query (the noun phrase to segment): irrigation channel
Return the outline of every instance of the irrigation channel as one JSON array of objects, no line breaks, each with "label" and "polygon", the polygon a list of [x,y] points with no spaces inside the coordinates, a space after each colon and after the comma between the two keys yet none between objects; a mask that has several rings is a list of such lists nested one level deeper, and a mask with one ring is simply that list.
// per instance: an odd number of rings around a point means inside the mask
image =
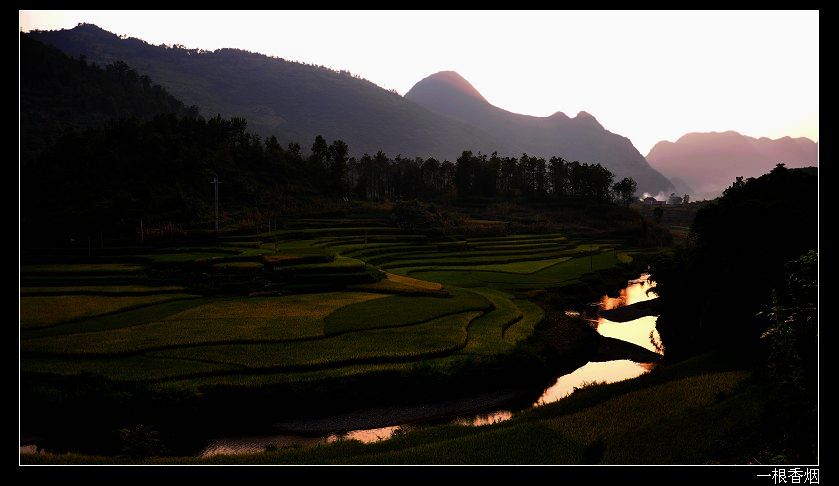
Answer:
[{"label": "irrigation channel", "polygon": [[[331,418],[309,424],[310,433],[284,433],[272,435],[221,438],[209,440],[199,455],[206,457],[222,454],[244,454],[261,452],[269,448],[278,448],[317,444],[352,439],[367,443],[389,438],[398,430],[405,430],[429,424],[452,423],[470,426],[482,426],[510,419],[516,411],[506,408],[476,414],[451,412],[458,407],[449,405],[443,408],[450,411],[447,417],[436,415],[434,420],[398,422],[400,416],[409,417],[418,411],[409,409],[387,411],[394,424],[384,427],[349,430],[345,427],[335,428],[340,422],[352,423],[353,417]],[[583,385],[594,382],[610,383],[635,378],[651,370],[656,363],[622,360],[591,361],[571,372],[557,377],[554,383],[543,391],[540,397],[524,409],[536,407],[561,400]],[[662,351],[660,339],[655,327],[657,316],[647,316],[625,322],[613,322],[601,316],[593,323],[600,335],[632,343],[661,355]],[[652,299],[646,292],[653,284],[644,273],[638,279],[629,281],[618,297],[603,296],[597,304],[603,311]],[[368,410],[368,416],[377,412]],[[426,409],[424,413],[434,412]]]}]

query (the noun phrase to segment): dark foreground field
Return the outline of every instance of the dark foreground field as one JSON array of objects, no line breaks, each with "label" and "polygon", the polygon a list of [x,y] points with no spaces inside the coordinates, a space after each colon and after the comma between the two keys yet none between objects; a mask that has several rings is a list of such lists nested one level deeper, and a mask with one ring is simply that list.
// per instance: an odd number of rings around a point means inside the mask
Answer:
[{"label": "dark foreground field", "polygon": [[[348,221],[300,220],[297,227],[260,233],[230,234],[198,244],[100,249],[87,258],[42,249],[25,257],[21,290],[22,426],[46,451],[21,455],[23,463],[470,463],[748,463],[762,460],[757,429],[765,417],[766,390],[752,379],[750,366],[708,354],[674,365],[664,365],[635,380],[586,386],[559,402],[516,414],[510,421],[486,426],[437,425],[397,431],[391,439],[369,444],[346,440],[316,446],[270,447],[262,454],[194,458],[207,437],[258,432],[277,422],[308,424],[341,414],[377,407],[409,407],[429,402],[471,404],[476,409],[528,389],[542,390],[556,375],[583,365],[604,347],[586,322],[590,302],[621,287],[663,249],[638,247],[616,238],[552,232],[490,236],[433,237],[392,227],[387,220]],[[612,359],[649,359],[647,350],[611,346]],[[133,428],[153,434],[126,440],[118,431]],[[562,309],[579,309],[580,317],[566,316]],[[435,413],[452,413],[456,407],[448,404]]]},{"label": "dark foreground field", "polygon": [[22,461],[29,464],[124,463],[165,464],[648,464],[762,463],[773,459],[763,456],[755,444],[761,441],[758,431],[766,411],[766,391],[750,379],[751,372],[716,355],[704,355],[676,365],[662,368],[634,380],[582,389],[562,401],[523,413],[506,422],[479,427],[447,425],[407,432],[385,441],[370,444],[348,441],[305,448],[290,448],[257,454],[200,459],[187,457],[138,459],[73,455],[24,455]]}]

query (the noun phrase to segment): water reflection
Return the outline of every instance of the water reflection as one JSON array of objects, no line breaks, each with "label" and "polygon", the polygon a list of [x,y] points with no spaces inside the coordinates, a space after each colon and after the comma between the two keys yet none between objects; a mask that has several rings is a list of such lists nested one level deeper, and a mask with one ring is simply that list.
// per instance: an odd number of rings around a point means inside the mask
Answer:
[{"label": "water reflection", "polygon": [[655,298],[654,294],[647,294],[647,290],[653,287],[653,281],[649,280],[649,274],[642,274],[638,279],[630,280],[625,288],[621,290],[618,297],[614,297],[604,296],[601,300],[600,305],[603,310],[613,309],[622,306],[629,305]]},{"label": "water reflection", "polygon": [[355,440],[365,443],[370,443],[382,440],[389,439],[400,426],[391,426],[382,428],[348,431],[350,432],[332,434],[325,437],[319,436],[315,437],[291,434],[285,434],[229,438],[224,438],[213,440],[198,454],[202,457],[210,457],[218,455],[241,454],[259,453],[269,450],[275,449],[294,448],[304,446],[335,442],[343,440]]},{"label": "water reflection", "polygon": [[458,425],[477,426],[489,425],[507,420],[513,417],[512,411],[506,410],[502,410],[500,411],[491,412],[465,417],[460,417],[454,420],[454,423]]},{"label": "water reflection", "polygon": [[377,442],[378,441],[390,438],[396,430],[400,428],[400,426],[390,426],[381,428],[360,430],[355,430],[342,434],[334,434],[327,437],[327,442],[333,442],[339,440],[356,440],[365,443]]},{"label": "water reflection", "polygon": [[260,453],[273,448],[279,449],[312,445],[325,442],[324,438],[286,435],[271,435],[269,436],[257,436],[228,438],[224,438],[211,441],[198,455],[202,457],[210,457],[218,455],[243,454]]},{"label": "water reflection", "polygon": [[[408,425],[384,427],[383,428],[356,430],[324,437],[309,437],[293,435],[282,435],[215,440],[200,454],[205,457],[220,454],[236,454],[262,452],[268,448],[294,447],[350,439],[368,443],[390,438],[400,428],[405,429]],[[598,362],[590,362],[570,373],[561,376],[530,406],[535,407],[558,401],[566,397],[577,389],[593,383],[612,383],[638,377],[652,369],[656,363],[640,363],[623,359]],[[610,321],[602,317],[593,322],[599,334],[633,343],[662,355],[660,338],[655,328],[656,316],[648,316],[622,323]],[[654,285],[646,273],[635,280],[630,281],[617,297],[604,296],[597,304],[603,311],[652,299],[655,295],[647,295],[646,291]],[[451,423],[472,426],[488,425],[509,420],[514,414],[510,409],[455,418]],[[580,316],[577,311],[565,311],[568,316]]]},{"label": "water reflection", "polygon": [[[599,334],[629,342],[645,348],[656,353],[663,354],[663,350],[658,332],[656,328],[657,316],[646,316],[634,320],[620,323],[611,321],[601,317],[597,320],[596,327]],[[629,282],[626,288],[622,289],[618,297],[603,296],[599,304],[602,310],[607,310],[622,306],[629,305],[655,298],[654,294],[647,295],[647,291],[653,286],[653,282],[649,280],[649,274],[643,274],[640,278]]]},{"label": "water reflection", "polygon": [[615,360],[602,362],[590,362],[571,373],[559,377],[555,383],[547,389],[537,401],[533,403],[534,407],[554,402],[566,397],[577,389],[593,383],[611,383],[637,377],[649,371],[654,367],[654,363],[637,363],[630,360]]}]

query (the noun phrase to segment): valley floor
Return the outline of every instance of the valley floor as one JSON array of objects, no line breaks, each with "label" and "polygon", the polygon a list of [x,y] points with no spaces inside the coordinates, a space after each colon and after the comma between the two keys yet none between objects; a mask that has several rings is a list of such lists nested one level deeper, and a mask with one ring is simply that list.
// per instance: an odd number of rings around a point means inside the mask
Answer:
[{"label": "valley floor", "polygon": [[383,441],[367,444],[349,440],[309,447],[289,448],[257,454],[205,458],[179,457],[140,459],[76,455],[24,454],[21,459],[24,464],[418,464],[680,464],[759,463],[761,450],[759,429],[767,398],[765,390],[751,379],[751,373],[717,355],[707,354],[674,365],[661,367],[638,379],[583,388],[561,401],[522,413],[505,422],[480,427],[448,425],[412,430]]}]

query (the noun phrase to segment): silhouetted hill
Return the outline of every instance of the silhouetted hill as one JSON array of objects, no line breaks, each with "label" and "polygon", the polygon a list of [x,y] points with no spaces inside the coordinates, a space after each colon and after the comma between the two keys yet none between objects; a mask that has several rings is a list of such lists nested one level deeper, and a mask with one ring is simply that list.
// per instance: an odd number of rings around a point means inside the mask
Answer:
[{"label": "silhouetted hill", "polygon": [[66,130],[70,128],[81,130],[103,124],[112,119],[127,118],[150,119],[159,114],[172,113],[183,115],[197,112],[196,108],[188,108],[159,85],[153,84],[149,77],[138,73],[124,63],[120,62],[101,67],[89,63],[83,59],[72,58],[55,48],[42,43],[22,33],[20,38],[21,60],[20,68],[21,138],[22,163],[29,163],[34,156],[53,143]]},{"label": "silhouetted hill", "polygon": [[311,142],[319,133],[329,140],[340,139],[345,141],[354,155],[382,150],[390,155],[421,156],[455,159],[464,149],[510,151],[508,144],[464,123],[432,113],[399,95],[349,73],[280,59],[236,49],[222,49],[212,52],[175,47],[155,46],[135,38],[123,38],[90,24],[82,24],[70,30],[31,32],[31,36],[75,56],[84,55],[91,60],[102,63],[120,60],[151,76],[182,100],[199,106],[204,116],[245,117],[249,127],[262,136],[276,135],[282,142],[299,142],[307,152]]},{"label": "silhouetted hill", "polygon": [[638,181],[639,191],[655,193],[672,190],[673,186],[665,177],[650,167],[628,138],[609,132],[590,114],[581,112],[571,119],[560,111],[548,117],[538,117],[518,114],[507,111],[490,104],[469,82],[453,71],[442,71],[419,81],[404,97],[437,113],[448,116],[473,125],[490,134],[508,141],[520,150],[532,155],[547,157],[559,155],[568,160],[577,160],[585,162],[599,162],[612,171],[618,179],[629,176]]},{"label": "silhouetted hill", "polygon": [[808,166],[810,167],[805,167],[795,168],[792,170],[798,171],[814,176],[818,176],[818,168],[813,166]]},{"label": "silhouetted hill", "polygon": [[[639,182],[639,190],[655,192],[672,188],[670,182],[649,167],[628,139],[605,131],[592,116],[582,113],[572,120],[561,113],[545,118],[516,115],[491,106],[468,82],[451,72],[447,85],[456,87],[457,96],[448,99],[464,109],[444,110],[437,104],[422,102],[416,87],[405,98],[346,72],[304,64],[235,49],[222,49],[211,52],[179,47],[154,46],[135,38],[123,38],[90,24],[82,24],[72,29],[30,33],[34,38],[55,46],[72,55],[85,55],[88,59],[103,63],[121,60],[152,77],[185,102],[199,106],[204,114],[244,117],[255,132],[263,136],[276,135],[282,142],[299,141],[307,150],[309,141],[319,134],[328,139],[344,139],[354,156],[381,150],[391,155],[434,157],[453,160],[466,150],[517,156],[524,152],[547,157],[557,155],[569,160],[604,164],[619,177],[632,176]],[[477,105],[491,110],[478,110],[468,116],[470,105]]]},{"label": "silhouetted hill", "polygon": [[773,140],[765,137],[757,138],[746,136],[734,131],[724,132],[690,133],[683,136],[675,142],[663,141],[656,144],[647,155],[647,159],[651,165],[669,177],[682,179],[696,191],[696,195],[709,198],[718,196],[737,176],[750,177],[757,177],[769,171],[778,163],[784,163],[791,168],[817,165],[818,159],[818,144],[809,139],[785,137]]}]

